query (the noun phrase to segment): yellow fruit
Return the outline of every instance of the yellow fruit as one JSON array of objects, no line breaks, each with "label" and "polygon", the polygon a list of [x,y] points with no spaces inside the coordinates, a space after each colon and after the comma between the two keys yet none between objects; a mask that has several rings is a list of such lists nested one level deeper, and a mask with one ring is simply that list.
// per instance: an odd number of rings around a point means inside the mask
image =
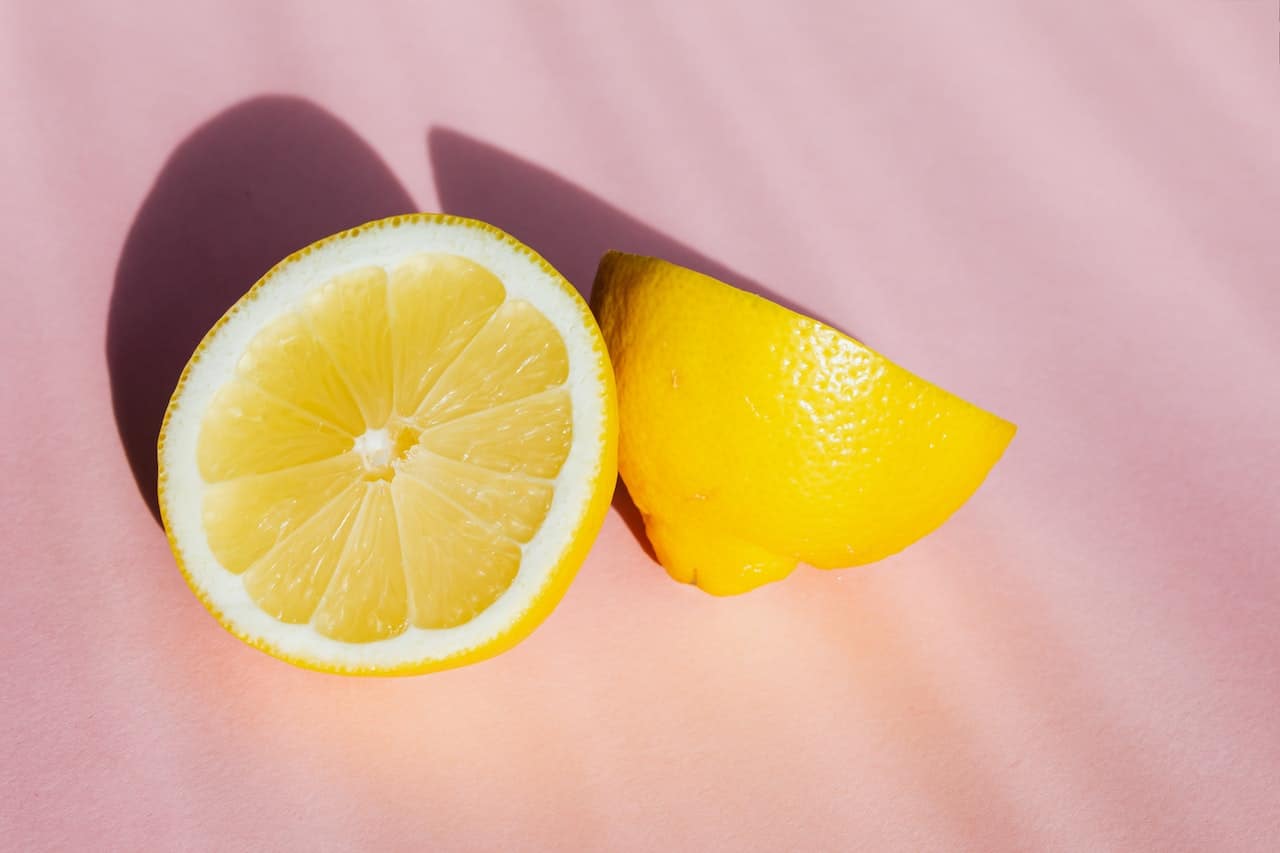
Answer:
[{"label": "yellow fruit", "polygon": [[657,259],[611,252],[602,259],[592,297],[616,373],[620,420],[619,470],[642,516],[657,557],[673,578],[721,595],[740,593],[787,576],[800,561],[825,569],[863,564],[893,554],[936,528],[974,492],[1012,438],[1016,427],[917,377],[828,326],[709,277]]},{"label": "yellow fruit", "polygon": [[195,593],[222,625],[246,642],[298,666],[352,674],[407,674],[460,665],[496,654],[524,638],[558,603],[603,522],[615,481],[617,414],[612,372],[598,328],[578,293],[536,253],[489,225],[456,217],[423,214],[389,218],[334,235],[295,253],[267,273],[211,330],[190,359],[169,405],[159,439],[159,505],[177,562]]}]

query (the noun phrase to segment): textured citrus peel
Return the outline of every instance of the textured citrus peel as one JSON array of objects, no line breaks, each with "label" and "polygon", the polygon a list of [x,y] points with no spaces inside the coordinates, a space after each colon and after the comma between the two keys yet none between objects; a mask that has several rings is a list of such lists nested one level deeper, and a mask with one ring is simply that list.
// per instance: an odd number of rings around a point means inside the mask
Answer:
[{"label": "textured citrus peel", "polygon": [[602,259],[591,298],[613,361],[618,388],[620,425],[619,470],[642,516],[657,557],[672,577],[715,594],[736,594],[787,576],[800,561],[825,569],[864,564],[897,552],[939,526],[976,490],[1014,435],[1015,426],[925,381],[829,326],[699,273],[653,258],[611,252]]}]

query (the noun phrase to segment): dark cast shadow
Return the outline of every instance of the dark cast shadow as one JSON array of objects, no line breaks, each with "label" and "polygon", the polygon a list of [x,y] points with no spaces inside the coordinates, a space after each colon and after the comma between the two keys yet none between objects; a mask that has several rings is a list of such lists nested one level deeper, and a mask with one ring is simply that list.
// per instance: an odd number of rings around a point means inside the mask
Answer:
[{"label": "dark cast shadow", "polygon": [[332,233],[380,217],[413,211],[416,205],[382,160],[350,127],[316,105],[296,97],[263,96],[234,105],[196,129],[172,153],[143,202],[125,240],[118,264],[108,315],[106,350],[114,411],[121,441],[144,501],[158,519],[156,442],[164,412],[183,366],[207,330],[271,266],[295,250]]},{"label": "dark cast shadow", "polygon": [[490,144],[445,127],[433,127],[427,133],[427,149],[442,211],[483,220],[499,227],[538,251],[588,299],[598,263],[603,254],[610,249],[657,257],[703,273],[822,321],[822,316],[772,287],[766,286],[641,221],[598,196],[547,169]]}]

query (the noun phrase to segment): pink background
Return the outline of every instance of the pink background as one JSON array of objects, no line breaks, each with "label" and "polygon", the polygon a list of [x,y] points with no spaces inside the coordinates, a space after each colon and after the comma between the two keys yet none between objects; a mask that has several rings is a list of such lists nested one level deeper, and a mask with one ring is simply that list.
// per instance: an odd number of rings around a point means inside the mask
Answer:
[{"label": "pink background", "polygon": [[[0,324],[0,572],[0,849],[530,849],[1275,850],[1280,829],[1280,442],[1280,24],[1275,3],[1225,0],[784,3],[216,3],[4,3],[0,8],[0,224],[6,256]],[[183,584],[140,488],[165,391],[201,331],[273,260],[326,231],[416,206],[485,217],[532,243],[582,287],[605,247],[662,253],[769,292],[841,325],[910,368],[1020,423],[1020,435],[983,489],[946,527],[900,556],[844,574],[801,569],[787,582],[726,601],[668,582],[631,533],[622,499],[562,607],[526,644],[490,663],[415,680],[351,680],[299,671],[243,646],[213,623]]]}]

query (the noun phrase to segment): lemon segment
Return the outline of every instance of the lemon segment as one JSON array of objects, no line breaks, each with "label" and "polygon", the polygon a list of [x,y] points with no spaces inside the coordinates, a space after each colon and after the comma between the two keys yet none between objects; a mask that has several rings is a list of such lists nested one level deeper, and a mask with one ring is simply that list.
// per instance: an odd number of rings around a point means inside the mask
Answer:
[{"label": "lemon segment", "polygon": [[307,296],[305,308],[305,318],[319,344],[329,356],[357,403],[366,429],[386,424],[393,400],[390,321],[388,317],[387,274],[381,267],[371,266],[343,273],[326,282]]},{"label": "lemon segment", "polygon": [[415,622],[421,628],[447,628],[462,624],[492,604],[512,582],[520,567],[521,551],[518,544],[481,519],[451,502],[424,479],[411,475],[397,478],[393,487],[402,525],[407,530],[447,531],[447,535],[414,538],[407,548]]},{"label": "lemon segment", "polygon": [[[310,620],[318,632],[325,636],[352,643],[370,642],[396,636],[404,632],[409,624],[409,600],[396,511],[389,481],[377,480],[360,487],[363,493],[333,572]],[[313,564],[312,552],[300,552],[294,549],[296,568]]]},{"label": "lemon segment", "polygon": [[567,377],[568,364],[563,344],[553,326],[528,303],[517,300],[507,302],[499,308],[471,343],[444,373],[413,415],[413,420],[424,428],[454,420],[469,414],[489,410],[505,402],[519,400],[561,385]]},{"label": "lemon segment", "polygon": [[243,572],[282,540],[292,535],[302,523],[316,515],[340,493],[349,490],[360,478],[366,469],[358,454],[349,452],[336,456],[263,474],[251,474],[212,484],[206,489],[203,505],[203,525],[211,549],[224,569],[236,573]]},{"label": "lemon segment", "polygon": [[254,561],[242,576],[243,588],[261,611],[272,618],[288,623],[303,624],[311,620],[345,553],[345,547],[363,504],[364,486],[350,483],[315,513],[304,518],[295,531]]},{"label": "lemon segment", "polygon": [[554,496],[552,481],[520,474],[507,474],[440,456],[423,448],[406,460],[401,471],[416,480],[434,487],[440,498],[473,518],[488,520],[501,535],[522,544],[531,539],[545,518]]},{"label": "lemon segment", "polygon": [[499,472],[548,478],[555,477],[572,445],[573,437],[570,421],[570,396],[552,390],[425,430],[420,438],[422,446],[444,457]]},{"label": "lemon segment", "polygon": [[197,454],[201,475],[210,483],[278,470],[330,458],[351,450],[354,440],[350,434],[300,407],[297,403],[268,393],[258,386],[235,377],[220,388],[209,406],[199,438]]},{"label": "lemon segment", "polygon": [[392,274],[389,293],[391,323],[395,413],[403,417],[417,411],[426,395],[443,372],[487,322],[506,298],[504,286],[488,269],[455,255],[426,254],[407,259]]},{"label": "lemon segment", "polygon": [[[265,329],[253,340],[237,366],[237,375],[279,400],[288,400],[299,409],[351,436],[359,434],[364,428],[365,420],[344,378],[308,326],[304,315],[299,311],[280,318]],[[215,430],[210,432],[210,437],[221,434]]]}]

